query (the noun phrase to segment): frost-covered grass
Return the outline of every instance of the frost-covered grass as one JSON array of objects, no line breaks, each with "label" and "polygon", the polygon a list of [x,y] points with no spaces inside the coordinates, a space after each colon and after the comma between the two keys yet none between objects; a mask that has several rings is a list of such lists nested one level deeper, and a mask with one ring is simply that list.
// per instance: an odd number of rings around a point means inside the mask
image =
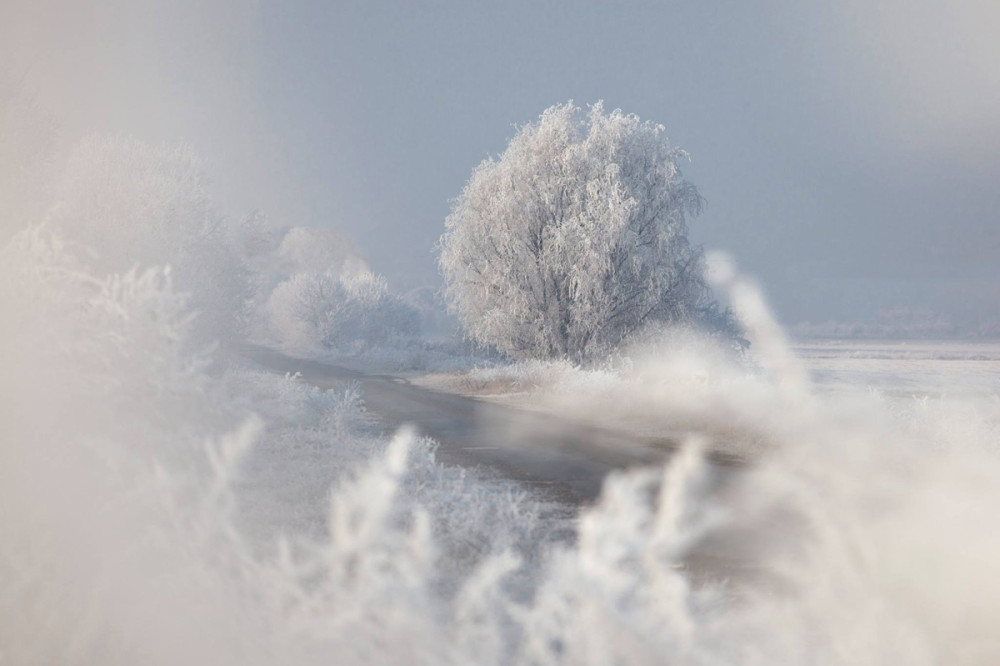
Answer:
[{"label": "frost-covered grass", "polygon": [[[305,538],[321,538],[326,533],[328,508],[327,494],[350,474],[387,450],[387,438],[377,416],[366,413],[361,392],[349,382],[341,390],[324,391],[300,382],[297,377],[244,369],[233,369],[223,378],[234,397],[264,419],[264,434],[245,458],[236,492],[242,502],[241,519],[265,547],[283,533]],[[453,568],[468,566],[495,547],[533,548],[543,527],[538,515],[555,516],[544,529],[559,529],[560,510],[543,502],[527,502],[517,485],[476,471],[440,466],[435,461],[436,442],[403,433],[408,449],[408,464],[400,489],[406,501],[435,508],[430,514],[437,532],[445,536],[440,554]]]},{"label": "frost-covered grass", "polygon": [[[612,427],[646,437],[675,437],[689,431],[712,434],[715,448],[741,455],[757,455],[765,441],[757,436],[760,402],[776,403],[779,391],[772,372],[749,352],[737,357],[723,341],[706,339],[692,332],[672,331],[628,347],[598,365],[581,366],[565,361],[520,361],[479,366],[451,372],[431,372],[409,378],[411,382],[428,388],[471,396],[574,420]],[[1000,364],[1000,345],[989,342],[868,342],[831,340],[795,344],[793,353],[817,392],[849,396],[870,392],[898,402],[952,397],[977,401],[996,395]]]},{"label": "frost-covered grass", "polygon": [[728,346],[688,330],[675,330],[626,349],[598,364],[585,367],[565,361],[525,361],[474,368],[466,371],[427,374],[410,380],[428,388],[470,395],[522,408],[550,413],[569,420],[609,427],[652,438],[682,438],[685,433],[696,432],[714,436],[714,448],[743,455],[757,452],[761,441],[756,437],[755,414],[745,414],[758,406],[748,404],[748,395],[754,395],[754,402],[777,400],[772,378],[733,352]]}]

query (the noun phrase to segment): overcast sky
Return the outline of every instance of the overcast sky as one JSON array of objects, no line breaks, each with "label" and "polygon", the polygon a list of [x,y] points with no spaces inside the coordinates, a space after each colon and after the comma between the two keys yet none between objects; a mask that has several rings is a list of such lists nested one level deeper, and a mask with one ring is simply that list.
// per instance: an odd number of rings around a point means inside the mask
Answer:
[{"label": "overcast sky", "polygon": [[88,131],[131,133],[148,140],[190,141],[205,158],[219,198],[233,215],[259,207],[281,223],[326,226],[343,231],[400,289],[437,282],[433,248],[450,205],[477,162],[502,150],[516,128],[558,101],[604,102],[665,125],[672,142],[692,154],[685,172],[709,203],[692,225],[693,238],[707,248],[728,250],[763,283],[784,320],[869,319],[881,308],[900,305],[933,307],[960,319],[1000,309],[1000,4],[994,1],[688,2],[235,2],[133,0],[93,3],[16,0],[0,8],[0,52],[6,64],[32,82],[69,137]]}]

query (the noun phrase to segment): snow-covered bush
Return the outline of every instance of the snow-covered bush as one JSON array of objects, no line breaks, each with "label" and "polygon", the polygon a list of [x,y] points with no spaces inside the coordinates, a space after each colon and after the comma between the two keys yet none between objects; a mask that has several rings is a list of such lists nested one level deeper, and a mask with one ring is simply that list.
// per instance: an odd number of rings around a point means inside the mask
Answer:
[{"label": "snow-covered bush", "polygon": [[199,158],[189,146],[149,145],[132,138],[91,136],[81,141],[68,157],[65,174],[56,193],[57,203],[49,220],[66,239],[89,249],[84,258],[97,274],[123,273],[134,267],[169,266],[173,271],[178,289],[191,295],[190,305],[196,313],[195,332],[203,341],[225,340],[239,332],[243,304],[250,294],[246,269],[231,241],[228,221],[211,205]]},{"label": "snow-covered bush", "polygon": [[416,311],[390,292],[385,278],[368,272],[349,277],[336,276],[329,273],[297,273],[275,287],[266,304],[271,332],[279,343],[292,350],[303,351],[328,349],[344,352],[356,351],[371,345],[378,345],[416,335],[419,323]]},{"label": "snow-covered bush", "polygon": [[303,354],[331,352],[341,354],[354,353],[390,343],[405,347],[419,331],[420,313],[390,290],[385,278],[372,272],[349,240],[331,230],[306,227],[273,228],[262,214],[256,213],[242,220],[236,235],[245,263],[252,271],[253,295],[247,303],[249,337],[258,343],[279,345],[287,351]]},{"label": "snow-covered bush", "polygon": [[440,265],[444,275],[448,299],[470,338],[515,357],[568,357],[576,362],[607,351],[648,321],[693,322],[711,304],[710,292],[703,278],[703,255],[687,239],[687,216],[698,211],[702,202],[694,186],[682,180],[678,164],[686,154],[670,145],[662,127],[617,110],[607,113],[599,102],[586,113],[572,102],[548,108],[536,122],[523,126],[500,157],[480,163],[455,202],[440,243]]},{"label": "snow-covered bush", "polygon": [[[356,389],[320,391],[289,377],[238,369],[221,376],[206,371],[208,355],[190,336],[191,315],[164,268],[97,277],[57,235],[35,227],[19,234],[0,254],[0,309],[19,326],[0,329],[0,357],[6,370],[0,390],[4,426],[0,460],[5,473],[0,502],[0,661],[20,664],[239,663],[354,663],[417,654],[420,662],[448,655],[453,638],[447,600],[506,547],[522,549],[540,539],[535,513],[508,482],[482,483],[475,475],[437,465],[432,443],[405,433],[389,444],[367,426]],[[387,631],[400,637],[380,648]]]}]

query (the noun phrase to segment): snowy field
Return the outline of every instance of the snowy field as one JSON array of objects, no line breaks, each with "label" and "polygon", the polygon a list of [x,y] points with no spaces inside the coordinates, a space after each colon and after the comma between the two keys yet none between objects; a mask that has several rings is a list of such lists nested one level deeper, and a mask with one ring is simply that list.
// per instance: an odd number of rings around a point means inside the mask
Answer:
[{"label": "snowy field", "polygon": [[1000,393],[1000,341],[892,341],[886,342],[829,340],[795,344],[794,349],[819,389],[833,391],[868,389],[899,397],[920,397],[994,395]]},{"label": "snowy field", "polygon": [[[878,391],[893,397],[924,397],[989,395],[1000,391],[1000,341],[918,341],[818,340],[793,344],[792,349],[818,391]],[[531,396],[557,382],[561,376],[578,371],[566,364],[555,363],[527,363],[479,368],[452,373],[406,373],[415,384],[530,407],[535,403]],[[697,376],[699,370],[692,368],[692,376]]]}]

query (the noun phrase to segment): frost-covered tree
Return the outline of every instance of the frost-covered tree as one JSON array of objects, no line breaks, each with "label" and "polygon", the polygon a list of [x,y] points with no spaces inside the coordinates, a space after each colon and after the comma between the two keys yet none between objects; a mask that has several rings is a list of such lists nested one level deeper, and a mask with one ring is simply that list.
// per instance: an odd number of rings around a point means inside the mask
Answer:
[{"label": "frost-covered tree", "polygon": [[687,216],[698,212],[702,201],[694,186],[683,180],[678,165],[686,153],[670,145],[662,127],[616,109],[608,114],[600,102],[585,111],[571,102],[548,108],[537,121],[522,127],[501,156],[480,163],[454,204],[440,243],[440,261],[449,302],[471,339],[516,357],[566,357],[579,361],[614,347],[638,328],[651,321],[682,322],[699,319],[702,312],[715,311],[703,275],[703,255],[687,238]]}]

